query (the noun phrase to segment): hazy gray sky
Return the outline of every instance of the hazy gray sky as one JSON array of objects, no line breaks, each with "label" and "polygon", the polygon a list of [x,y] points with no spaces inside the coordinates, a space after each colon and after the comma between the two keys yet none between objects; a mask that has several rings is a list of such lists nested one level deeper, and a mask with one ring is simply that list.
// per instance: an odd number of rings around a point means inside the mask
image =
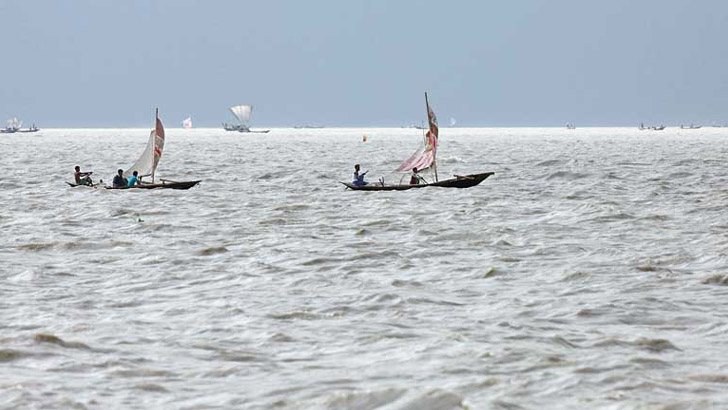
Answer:
[{"label": "hazy gray sky", "polygon": [[427,90],[442,124],[454,116],[462,126],[562,125],[568,121],[581,125],[634,125],[640,123],[728,122],[728,2],[720,0],[517,0],[509,1],[279,0],[259,1],[131,0],[0,0],[2,52],[0,98],[0,120],[15,116],[42,126],[150,126],[153,107],[159,106],[167,126],[176,126],[190,113],[198,126],[215,126],[232,118],[226,108],[232,104],[254,103],[253,127],[313,123],[334,126],[397,126],[424,121],[423,91]]}]

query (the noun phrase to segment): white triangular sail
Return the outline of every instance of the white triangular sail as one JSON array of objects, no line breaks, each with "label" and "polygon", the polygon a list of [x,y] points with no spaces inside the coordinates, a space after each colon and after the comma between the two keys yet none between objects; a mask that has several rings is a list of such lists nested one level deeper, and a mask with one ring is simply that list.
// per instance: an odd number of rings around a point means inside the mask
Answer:
[{"label": "white triangular sail", "polygon": [[124,172],[124,177],[128,178],[132,175],[134,171],[138,172],[139,177],[146,177],[151,176],[152,182],[154,179],[154,174],[162,154],[165,138],[165,134],[163,125],[157,114],[156,119],[155,129],[152,130],[145,150],[133,166]]},{"label": "white triangular sail", "polygon": [[192,128],[192,121],[191,117],[189,117],[184,120],[183,120],[182,124],[183,128],[188,129]]},{"label": "white triangular sail", "polygon": [[233,114],[239,121],[243,123],[247,123],[251,119],[252,113],[252,109],[253,109],[252,105],[247,104],[245,105],[241,105],[230,107],[230,110]]}]

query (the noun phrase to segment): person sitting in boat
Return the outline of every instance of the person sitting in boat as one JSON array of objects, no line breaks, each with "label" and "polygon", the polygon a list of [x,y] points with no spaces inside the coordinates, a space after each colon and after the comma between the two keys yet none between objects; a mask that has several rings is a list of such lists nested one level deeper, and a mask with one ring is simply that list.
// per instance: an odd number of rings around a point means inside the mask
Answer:
[{"label": "person sitting in boat", "polygon": [[128,179],[127,185],[128,187],[132,187],[136,185],[141,185],[141,181],[138,177],[138,171],[135,170],[134,172],[133,170],[132,177]]},{"label": "person sitting in boat", "polygon": [[352,184],[356,186],[368,185],[368,182],[364,181],[364,177],[368,171],[361,173],[360,172],[360,166],[359,164],[355,164]]},{"label": "person sitting in boat", "polygon": [[112,182],[112,187],[115,188],[121,188],[126,187],[128,183],[127,179],[123,177],[123,170],[119,169],[116,176],[114,178]]},{"label": "person sitting in boat", "polygon": [[423,178],[419,176],[417,167],[413,167],[412,169],[412,173],[409,185],[419,185],[422,179]]},{"label": "person sitting in boat", "polygon": [[83,172],[80,170],[80,166],[75,166],[74,178],[77,185],[85,185],[89,186],[93,185],[90,175],[93,173],[91,172]]}]

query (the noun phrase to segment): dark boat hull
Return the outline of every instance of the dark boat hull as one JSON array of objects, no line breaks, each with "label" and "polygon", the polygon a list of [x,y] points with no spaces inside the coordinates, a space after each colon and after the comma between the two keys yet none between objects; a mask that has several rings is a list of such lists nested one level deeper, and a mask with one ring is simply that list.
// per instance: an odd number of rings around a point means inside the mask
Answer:
[{"label": "dark boat hull", "polygon": [[93,188],[98,186],[98,184],[89,185],[83,184],[77,184],[69,182],[66,181],[67,184],[72,187],[77,187],[81,186]]},{"label": "dark boat hull", "polygon": [[124,190],[137,189],[169,189],[186,190],[191,188],[201,182],[201,180],[196,180],[194,181],[166,181],[161,183],[147,184],[138,185],[130,187],[125,187],[117,188],[106,186],[106,189]]},{"label": "dark boat hull", "polygon": [[485,172],[487,173],[474,174],[463,176],[456,176],[454,178],[426,184],[412,185],[383,185],[375,183],[371,183],[367,185],[357,186],[351,183],[342,182],[348,189],[360,191],[398,191],[421,188],[430,187],[459,188],[467,188],[475,186],[479,184],[490,176],[494,174],[494,172]]}]

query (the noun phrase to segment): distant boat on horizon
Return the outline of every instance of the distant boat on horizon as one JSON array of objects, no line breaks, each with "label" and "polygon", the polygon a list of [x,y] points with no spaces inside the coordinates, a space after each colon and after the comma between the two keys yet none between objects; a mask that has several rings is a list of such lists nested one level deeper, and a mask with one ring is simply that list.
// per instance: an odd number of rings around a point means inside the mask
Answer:
[{"label": "distant boat on horizon", "polygon": [[231,124],[223,123],[223,128],[227,131],[235,131],[249,133],[267,133],[271,130],[250,130],[249,124],[252,114],[253,106],[249,104],[231,106],[229,109],[238,121],[238,124]]},{"label": "distant boat on horizon", "polygon": [[182,127],[186,129],[191,129],[193,126],[191,116],[187,116],[189,117],[182,121]]},{"label": "distant boat on horizon", "polygon": [[292,127],[295,129],[320,129],[325,128],[324,126],[320,125],[313,125],[307,124],[309,125],[300,125]]},{"label": "distant boat on horizon", "polygon": [[6,126],[4,129],[0,129],[0,133],[14,133],[18,132],[23,133],[30,133],[40,131],[34,124],[30,127],[26,129],[22,129],[22,120],[18,120],[17,118],[13,118],[6,121]]},{"label": "distant boat on horizon", "polygon": [[643,123],[640,123],[638,129],[643,130],[653,130],[660,131],[665,129],[666,127],[663,125],[657,126],[653,126],[645,127]]},{"label": "distant boat on horizon", "polygon": [[412,125],[405,126],[401,126],[401,128],[405,128],[416,129],[423,130],[427,129],[424,125],[420,125],[410,124]]},{"label": "distant boat on horizon", "polygon": [[692,123],[688,126],[680,125],[680,129],[699,129],[703,126],[697,126]]},{"label": "distant boat on horizon", "polygon": [[576,129],[576,126],[570,123],[567,123],[566,126],[567,129],[571,130]]},{"label": "distant boat on horizon", "polygon": [[22,121],[17,119],[18,118],[7,119],[5,129],[2,130],[3,133],[13,133],[19,131],[21,126],[22,126]]}]

